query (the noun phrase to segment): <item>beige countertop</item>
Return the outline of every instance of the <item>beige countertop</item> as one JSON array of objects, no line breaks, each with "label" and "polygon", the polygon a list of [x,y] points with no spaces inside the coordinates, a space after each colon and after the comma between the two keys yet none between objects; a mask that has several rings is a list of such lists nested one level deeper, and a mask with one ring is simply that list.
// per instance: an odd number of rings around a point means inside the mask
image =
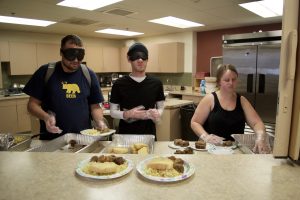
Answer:
[{"label": "beige countertop", "polygon": [[182,95],[193,96],[197,96],[202,97],[206,95],[204,94],[202,94],[198,91],[187,90],[183,90],[181,91],[169,91],[169,94],[178,95]]},{"label": "beige countertop", "polygon": [[[169,199],[176,200],[189,199],[230,200],[234,199],[241,200],[251,200],[255,199],[264,200],[294,200],[299,198],[300,194],[300,167],[294,165],[283,159],[274,159],[272,155],[256,155],[244,154],[222,155],[213,155],[206,153],[202,153],[191,155],[177,155],[195,166],[195,174],[188,179],[180,182],[170,183],[159,183],[150,181],[140,176],[134,167],[133,171],[123,177],[111,180],[92,180],[84,179],[75,175],[74,170],[79,162],[97,154],[81,153],[74,154],[70,153],[58,153],[54,152],[48,153],[8,152],[0,152],[0,199],[28,200],[45,199],[70,199],[74,200],[103,199],[110,199],[151,200]],[[132,155],[128,154],[123,157],[132,160],[135,166],[141,161],[153,155]],[[161,151],[160,146],[165,148],[167,143],[157,143],[156,149]],[[171,154],[163,154],[166,156]]]},{"label": "beige countertop", "polygon": [[164,105],[166,109],[169,108],[175,108],[190,104],[194,103],[192,102],[194,101],[187,100],[183,100],[172,98],[166,98]]},{"label": "beige countertop", "polygon": [[0,101],[3,100],[11,100],[18,99],[29,98],[29,96],[25,94],[21,94],[23,95],[19,95],[4,97],[2,94],[0,97]]}]

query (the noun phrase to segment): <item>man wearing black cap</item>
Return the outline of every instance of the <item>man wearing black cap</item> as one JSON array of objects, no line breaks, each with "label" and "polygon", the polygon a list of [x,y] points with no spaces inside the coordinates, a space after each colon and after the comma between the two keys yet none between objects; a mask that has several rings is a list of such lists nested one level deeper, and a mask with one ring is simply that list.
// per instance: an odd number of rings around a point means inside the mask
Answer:
[{"label": "man wearing black cap", "polygon": [[127,53],[128,62],[130,62],[132,67],[132,71],[130,74],[119,79],[114,83],[111,91],[110,108],[111,116],[120,120],[118,134],[151,134],[156,136],[155,122],[159,121],[163,111],[165,97],[164,96],[162,83],[159,79],[146,75],[146,68],[148,60],[148,49],[141,43],[134,43],[129,49]]}]

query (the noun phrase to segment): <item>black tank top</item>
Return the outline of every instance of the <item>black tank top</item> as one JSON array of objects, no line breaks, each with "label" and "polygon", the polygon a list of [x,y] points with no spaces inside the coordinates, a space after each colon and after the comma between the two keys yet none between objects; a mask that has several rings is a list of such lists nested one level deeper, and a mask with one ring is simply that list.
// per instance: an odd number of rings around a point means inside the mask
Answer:
[{"label": "black tank top", "polygon": [[213,91],[214,101],[214,107],[212,111],[210,113],[205,123],[204,124],[204,129],[210,134],[214,134],[225,138],[225,140],[234,140],[231,136],[231,134],[240,134],[244,133],[245,123],[245,117],[244,112],[242,108],[240,98],[241,98],[239,94],[237,94],[236,105],[235,109],[231,111],[224,110],[221,106],[216,93],[214,92]]}]

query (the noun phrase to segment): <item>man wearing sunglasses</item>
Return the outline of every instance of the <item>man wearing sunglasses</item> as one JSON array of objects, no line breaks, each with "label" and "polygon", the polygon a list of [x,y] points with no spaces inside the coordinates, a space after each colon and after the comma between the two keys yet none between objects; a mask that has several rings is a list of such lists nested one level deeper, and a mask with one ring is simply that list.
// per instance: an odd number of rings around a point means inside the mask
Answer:
[{"label": "man wearing sunglasses", "polygon": [[92,128],[91,121],[93,119],[97,128],[102,129],[107,128],[105,123],[103,121],[103,113],[100,104],[104,101],[96,75],[93,71],[84,66],[81,65],[85,52],[81,39],[75,35],[66,35],[61,41],[61,45],[60,54],[62,58],[61,61],[54,63],[54,68],[50,77],[46,78],[49,72],[49,68],[48,64],[41,66],[33,75],[23,90],[27,94],[30,96],[28,104],[28,111],[33,115],[40,119],[40,139],[45,140],[53,139],[67,133],[78,133],[82,130]]},{"label": "man wearing sunglasses", "polygon": [[156,132],[155,123],[159,121],[163,111],[165,98],[164,95],[162,82],[157,78],[146,75],[146,68],[148,60],[148,49],[141,43],[134,43],[129,49],[127,54],[128,62],[131,63],[132,68],[132,72],[128,75],[118,79],[113,85],[111,92],[110,105],[110,112],[112,117],[115,118],[120,119],[118,134],[151,134],[156,136]]}]

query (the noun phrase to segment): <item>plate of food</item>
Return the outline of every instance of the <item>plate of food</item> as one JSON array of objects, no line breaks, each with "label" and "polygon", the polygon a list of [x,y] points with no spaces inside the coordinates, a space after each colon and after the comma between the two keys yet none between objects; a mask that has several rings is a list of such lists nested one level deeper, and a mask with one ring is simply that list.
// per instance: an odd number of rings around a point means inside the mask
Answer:
[{"label": "plate of food", "polygon": [[195,168],[192,164],[185,161],[180,158],[176,158],[175,156],[165,157],[157,156],[159,157],[152,157],[142,161],[138,164],[136,168],[139,173],[144,177],[147,179],[154,181],[161,182],[174,182],[184,180],[188,178],[194,174],[195,172]]},{"label": "plate of food", "polygon": [[98,138],[101,137],[108,136],[116,132],[116,130],[112,129],[107,129],[109,128],[99,131],[101,130],[96,129],[92,128],[94,129],[87,129],[80,131],[81,134],[94,137]]},{"label": "plate of food", "polygon": [[190,146],[193,150],[200,151],[206,151],[211,148],[215,146],[214,145],[209,143],[204,142],[206,141],[200,140],[199,141],[193,142],[192,142]]},{"label": "plate of food", "polygon": [[168,146],[173,149],[177,149],[184,148],[190,146],[190,142],[185,140],[179,139],[175,139],[174,141],[169,143]]},{"label": "plate of food", "polygon": [[94,156],[89,159],[84,160],[79,163],[75,171],[79,176],[87,178],[101,180],[118,178],[127,174],[132,170],[134,165],[133,165],[132,161],[129,160],[122,157],[118,157],[114,155],[102,155],[100,156]]}]

